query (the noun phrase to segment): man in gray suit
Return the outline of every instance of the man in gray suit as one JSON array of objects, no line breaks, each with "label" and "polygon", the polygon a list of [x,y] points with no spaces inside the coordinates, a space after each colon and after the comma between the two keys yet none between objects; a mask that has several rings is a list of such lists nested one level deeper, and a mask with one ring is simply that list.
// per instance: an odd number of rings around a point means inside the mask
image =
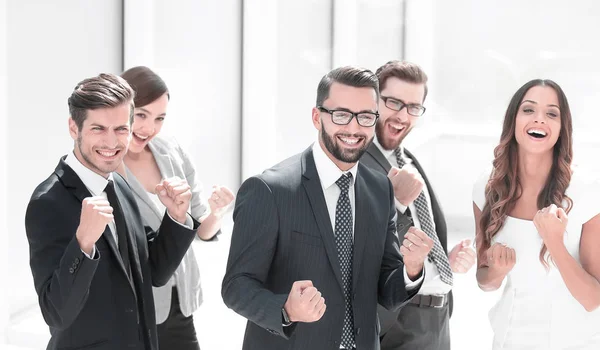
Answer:
[{"label": "man in gray suit", "polygon": [[423,105],[427,92],[427,76],[419,66],[409,62],[391,61],[377,70],[380,87],[379,110],[381,114],[376,126],[376,138],[361,159],[361,163],[374,170],[388,175],[394,187],[395,202],[399,217],[398,224],[398,232],[402,233],[406,226],[414,226],[423,230],[434,241],[434,245],[425,264],[427,274],[422,287],[418,294],[405,308],[396,312],[387,310],[379,305],[378,310],[382,328],[381,337],[381,349],[386,350],[410,350],[414,349],[443,350],[450,350],[449,319],[452,308],[452,296],[453,272],[464,273],[471,268],[475,260],[475,254],[468,239],[459,243],[447,254],[447,230],[443,213],[425,173],[415,157],[400,144],[411,130],[417,119],[426,111]]},{"label": "man in gray suit", "polygon": [[318,87],[316,107],[312,108],[312,121],[319,134],[318,141],[303,152],[244,182],[238,192],[234,215],[234,225],[228,263],[222,286],[222,295],[226,305],[249,320],[242,349],[303,349],[319,350],[344,349],[379,350],[377,302],[390,309],[399,309],[418,291],[423,277],[423,263],[434,242],[421,231],[411,228],[400,247],[396,232],[393,188],[386,176],[366,168],[358,160],[372,141],[378,113],[378,80],[371,71],[353,67],[342,67],[332,71],[323,77]]}]

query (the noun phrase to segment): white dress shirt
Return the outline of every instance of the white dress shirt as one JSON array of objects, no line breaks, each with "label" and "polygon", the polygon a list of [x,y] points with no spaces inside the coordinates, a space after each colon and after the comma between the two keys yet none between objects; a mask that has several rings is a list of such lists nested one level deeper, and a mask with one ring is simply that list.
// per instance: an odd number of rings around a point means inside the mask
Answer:
[{"label": "white dress shirt", "polygon": [[[108,200],[105,190],[109,180],[114,181],[112,172],[109,174],[108,179],[94,172],[82,164],[77,158],[71,150],[64,161],[77,175],[86,187],[92,196],[101,196]],[[118,240],[115,221],[113,219],[108,225],[118,248]],[[82,250],[86,257],[91,258],[96,256],[96,248],[94,244],[91,256]]]},{"label": "white dress shirt", "polygon": [[[425,279],[421,288],[418,294],[425,295],[441,295],[449,293],[452,288],[451,286],[441,280],[440,274],[435,264],[426,259],[424,265],[426,272]],[[392,166],[398,167],[396,156],[393,150],[385,150],[379,143],[375,137],[374,139],[374,143]],[[421,226],[417,214],[417,210],[413,202],[408,207],[412,215],[412,219],[415,227],[421,229]],[[429,212],[432,216],[431,221],[435,231],[435,224],[429,191],[429,190],[425,184],[423,189],[425,197],[427,198]],[[406,156],[402,147],[401,150],[405,162],[403,169],[411,169],[418,172],[411,159]],[[396,199],[396,208],[402,213],[406,212],[407,207],[403,205]]]},{"label": "white dress shirt", "polygon": [[[335,229],[335,215],[337,202],[341,191],[335,182],[344,174],[348,173],[352,173],[352,182],[349,191],[349,197],[352,209],[353,227],[353,238],[354,236],[355,214],[355,192],[354,188],[358,167],[358,162],[350,169],[346,171],[341,171],[326,154],[317,139],[312,148],[316,169],[320,179],[332,227]],[[423,275],[414,282],[410,280],[404,267],[403,271],[407,291],[413,289],[423,280]]]},{"label": "white dress shirt", "polygon": [[[101,196],[108,200],[105,190],[109,180],[114,181],[112,172],[107,179],[96,173],[82,164],[72,151],[70,151],[65,159],[65,163],[77,174],[92,196]],[[108,225],[116,245],[118,248],[118,238],[115,223],[113,219]],[[193,222],[189,216],[186,217],[186,223],[182,224],[175,220],[172,221],[191,229],[193,226]],[[94,245],[91,256],[82,250],[85,256],[91,259],[96,257],[96,246]],[[171,215],[167,213],[171,219],[172,219]]]}]

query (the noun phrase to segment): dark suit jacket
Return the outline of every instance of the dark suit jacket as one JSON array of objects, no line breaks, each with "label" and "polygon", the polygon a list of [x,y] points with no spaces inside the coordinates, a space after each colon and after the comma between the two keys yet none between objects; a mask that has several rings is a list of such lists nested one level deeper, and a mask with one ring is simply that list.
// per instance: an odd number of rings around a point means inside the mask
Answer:
[{"label": "dark suit jacket", "polygon": [[[238,192],[234,213],[234,226],[227,268],[222,287],[222,295],[226,305],[249,320],[246,330],[243,350],[293,349],[330,350],[339,349],[342,332],[345,304],[343,295],[341,271],[328,210],[311,148],[305,151],[256,176],[245,181]],[[377,302],[392,310],[404,305],[419,289],[407,294],[394,218],[395,214],[393,191],[388,178],[359,164],[355,184],[355,216],[353,274],[353,305],[357,349],[379,349]],[[289,327],[282,327],[282,309],[293,283],[299,280],[311,280],[324,297],[327,308],[323,317],[315,323],[297,323]]]},{"label": "dark suit jacket", "polygon": [[[411,160],[423,178],[429,193],[437,235],[443,248],[447,253],[447,227],[444,215],[430,183],[423,169],[415,157],[406,148],[404,151]],[[387,175],[392,166],[384,156],[376,145],[372,143],[360,160],[361,163],[370,168],[383,174]],[[396,322],[397,316],[397,312],[393,313],[379,307],[380,320],[384,334],[391,325],[390,322]],[[404,225],[412,226],[412,219],[409,217],[398,212],[398,222]],[[452,293],[450,291],[449,300],[450,315],[452,312],[453,304]]]},{"label": "dark suit jacket", "polygon": [[131,264],[131,279],[127,276],[125,267],[108,226],[96,244],[97,254],[94,260],[88,259],[82,252],[75,235],[80,219],[82,200],[91,195],[76,173],[65,163],[63,158],[50,176],[35,189],[28,206],[25,221],[30,248],[30,264],[42,314],[50,328],[51,336],[48,349],[158,349],[152,287],[166,284],[174,272],[195,236],[195,231],[175,223],[166,213],[156,238],[152,243],[148,242],[136,202],[129,186],[121,176],[114,172],[115,189],[125,217]]}]

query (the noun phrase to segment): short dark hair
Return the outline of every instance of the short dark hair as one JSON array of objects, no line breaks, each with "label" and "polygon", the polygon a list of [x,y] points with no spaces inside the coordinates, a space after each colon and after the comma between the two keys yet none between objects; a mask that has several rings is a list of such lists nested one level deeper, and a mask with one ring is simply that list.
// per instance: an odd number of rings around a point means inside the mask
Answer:
[{"label": "short dark hair", "polygon": [[385,89],[386,82],[389,78],[394,77],[409,83],[420,84],[424,84],[424,91],[423,102],[427,96],[428,90],[427,83],[428,79],[427,75],[419,65],[410,62],[397,60],[391,60],[376,70],[376,74],[379,80],[379,85],[381,90]]},{"label": "short dark hair", "polygon": [[78,83],[71,95],[68,99],[68,103],[70,115],[80,131],[87,116],[87,111],[106,108],[113,108],[125,104],[131,104],[129,121],[131,125],[133,121],[133,110],[134,108],[133,101],[135,93],[126,81],[120,77],[112,74],[102,73],[97,76],[86,79]]},{"label": "short dark hair", "polygon": [[369,87],[375,89],[377,100],[379,99],[379,86],[377,77],[373,72],[367,69],[353,66],[343,66],[335,69],[326,74],[319,83],[317,93],[316,106],[322,106],[323,102],[329,97],[330,87],[335,82],[345,85],[355,87]]},{"label": "short dark hair", "polygon": [[151,103],[166,93],[169,98],[169,92],[167,86],[161,77],[159,76],[149,68],[145,66],[138,66],[129,69],[122,73],[121,77],[126,80],[135,92],[135,97],[134,102],[136,107],[142,107]]}]

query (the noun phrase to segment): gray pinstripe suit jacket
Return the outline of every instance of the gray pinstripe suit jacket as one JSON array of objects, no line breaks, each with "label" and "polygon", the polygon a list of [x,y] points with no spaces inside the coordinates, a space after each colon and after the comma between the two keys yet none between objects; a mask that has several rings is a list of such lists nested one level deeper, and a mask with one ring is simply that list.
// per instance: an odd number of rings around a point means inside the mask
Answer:
[{"label": "gray pinstripe suit jacket", "polygon": [[[243,183],[237,195],[234,213],[234,225],[228,263],[222,287],[222,294],[225,304],[248,320],[243,346],[245,350],[293,349],[330,350],[339,349],[345,308],[340,267],[332,229],[323,192],[313,158],[312,149],[308,148],[303,153],[290,158],[257,176],[250,178]],[[377,303],[392,309],[400,308],[418,291],[419,287],[407,294],[394,219],[396,214],[392,187],[386,176],[359,164],[355,185],[355,217],[353,276],[353,305],[357,349],[379,349]],[[297,323],[289,327],[283,327],[281,311],[293,283],[299,280],[311,280],[324,297],[327,307],[325,314],[317,323]]]}]

